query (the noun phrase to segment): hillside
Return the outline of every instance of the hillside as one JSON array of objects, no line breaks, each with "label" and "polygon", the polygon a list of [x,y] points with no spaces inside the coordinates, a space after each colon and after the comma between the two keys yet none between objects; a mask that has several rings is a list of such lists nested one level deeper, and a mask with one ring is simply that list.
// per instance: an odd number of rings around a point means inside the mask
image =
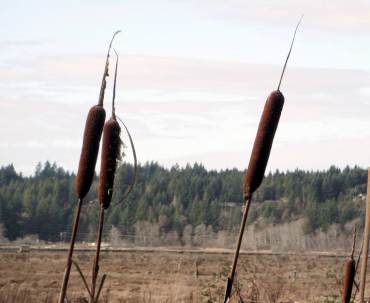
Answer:
[{"label": "hillside", "polygon": [[[137,184],[128,198],[121,204],[115,205],[130,182],[134,170],[130,164],[123,163],[118,170],[116,180],[116,192],[113,203],[107,213],[107,233],[111,233],[113,229],[122,236],[138,236],[139,232],[153,238],[165,236],[169,244],[172,240],[171,235],[175,234],[175,241],[181,245],[187,244],[187,239],[190,235],[194,243],[194,236],[226,231],[231,233],[238,229],[241,214],[242,188],[243,172],[235,169],[219,171],[208,171],[201,165],[197,164],[181,168],[177,166],[167,169],[155,163],[148,163],[139,166]],[[304,234],[313,234],[327,230],[335,222],[341,229],[346,223],[363,217],[363,209],[366,192],[367,171],[358,167],[340,169],[333,166],[324,171],[307,171],[299,170],[283,172],[276,171],[267,175],[261,187],[255,195],[250,212],[249,221],[256,229],[299,221]],[[25,178],[11,165],[0,168],[0,222],[5,237],[11,240],[30,234],[36,234],[41,240],[54,241],[67,239],[74,207],[76,203],[74,188],[75,175],[54,164],[47,162],[37,166],[33,175]],[[96,178],[84,205],[80,231],[80,240],[93,240],[97,221]]]}]

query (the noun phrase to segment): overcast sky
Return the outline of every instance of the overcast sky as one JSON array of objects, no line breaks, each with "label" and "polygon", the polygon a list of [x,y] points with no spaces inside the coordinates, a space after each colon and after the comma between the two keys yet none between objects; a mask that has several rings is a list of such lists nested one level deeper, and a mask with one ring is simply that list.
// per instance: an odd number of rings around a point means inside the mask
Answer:
[{"label": "overcast sky", "polygon": [[[113,45],[120,54],[117,96],[117,111],[130,128],[135,141],[140,162],[153,160],[165,165],[200,162],[212,169],[236,168],[244,169],[247,165],[262,109],[269,93],[276,88],[295,26],[302,13],[306,14],[299,30],[281,89],[285,97],[285,104],[267,169],[324,169],[333,164],[342,167],[356,164],[366,168],[369,164],[370,133],[370,2],[366,1],[316,1],[207,0],[193,1],[10,1],[2,0],[0,14],[0,165],[14,164],[16,169],[28,175],[33,172],[37,162],[54,161],[73,172],[77,168],[87,110],[97,102],[108,42],[116,29],[123,29]],[[110,76],[105,101],[108,117],[110,112],[113,77]]]}]

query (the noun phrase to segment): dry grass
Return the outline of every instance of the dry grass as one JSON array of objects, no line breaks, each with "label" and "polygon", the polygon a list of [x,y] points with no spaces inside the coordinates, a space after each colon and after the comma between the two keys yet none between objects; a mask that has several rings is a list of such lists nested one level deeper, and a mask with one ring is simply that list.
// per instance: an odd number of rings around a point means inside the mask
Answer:
[{"label": "dry grass", "polygon": [[[102,295],[101,302],[177,303],[216,303],[221,302],[232,255],[218,254],[151,252],[133,252],[109,253],[103,252],[101,262],[101,272],[109,274]],[[272,256],[264,255],[250,256],[242,255],[238,267],[238,295],[234,295],[232,303],[259,303],[320,302],[324,303],[337,302],[340,296],[338,282],[342,272],[343,259],[313,256]],[[26,302],[33,303],[56,302],[65,260],[65,253],[39,253],[34,252],[21,254],[0,253],[0,303]],[[86,302],[87,295],[77,274],[73,268],[70,281],[69,298],[72,303]],[[85,253],[77,253],[75,257],[90,282],[91,269],[89,265],[94,255]]]},{"label": "dry grass", "polygon": [[13,285],[3,289],[0,292],[0,303],[31,303],[35,302],[36,303],[36,301],[40,303],[50,303],[54,302],[53,297],[54,296],[50,294],[43,296],[45,297],[34,299],[36,298],[32,298],[30,289],[25,289],[18,285]]}]

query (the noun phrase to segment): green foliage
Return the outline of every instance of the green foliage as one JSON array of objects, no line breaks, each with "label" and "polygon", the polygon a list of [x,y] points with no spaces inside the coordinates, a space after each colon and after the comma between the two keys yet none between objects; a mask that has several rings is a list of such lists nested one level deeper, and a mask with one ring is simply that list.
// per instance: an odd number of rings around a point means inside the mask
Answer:
[{"label": "green foliage", "polygon": [[[133,167],[125,162],[119,167],[116,176],[115,193],[112,204],[107,213],[107,226],[115,225],[124,233],[129,234],[134,232],[134,224],[139,221],[147,221],[159,224],[161,232],[175,230],[181,236],[186,225],[198,226],[202,224],[212,227],[214,231],[225,229],[237,231],[241,216],[243,172],[238,170],[207,171],[201,164],[188,165],[181,169],[177,164],[168,170],[153,162],[139,165],[137,183],[132,192],[122,204],[116,204],[129,185],[133,176]],[[362,204],[366,190],[367,172],[359,167],[340,169],[331,166],[328,170],[315,172],[299,170],[284,172],[277,171],[268,175],[254,196],[248,223],[264,218],[267,222],[280,223],[302,217],[306,218],[305,232],[313,232],[320,228],[325,230],[332,223],[343,224],[358,217],[363,210]],[[17,173],[12,165],[0,168],[0,224],[4,225],[7,238],[12,239],[29,234],[38,234],[41,239],[54,241],[60,239],[60,232],[69,232],[74,209],[77,201],[74,190],[75,175],[52,163],[37,164],[34,176],[25,177]],[[97,223],[97,211],[89,201],[96,200],[97,176],[84,204],[80,230],[82,234],[93,229]]]}]

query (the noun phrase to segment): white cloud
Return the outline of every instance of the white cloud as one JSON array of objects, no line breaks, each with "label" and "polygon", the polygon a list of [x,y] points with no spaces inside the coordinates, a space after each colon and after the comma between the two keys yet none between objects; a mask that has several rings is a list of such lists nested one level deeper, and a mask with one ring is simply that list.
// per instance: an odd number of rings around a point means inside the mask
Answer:
[{"label": "white cloud", "polygon": [[276,24],[290,25],[303,14],[305,15],[305,22],[312,26],[322,29],[351,30],[365,30],[370,28],[370,2],[363,0],[357,1],[355,6],[353,2],[342,0],[338,0],[334,3],[329,1],[318,1],[300,0],[302,1],[290,0],[281,1],[275,0],[250,1],[238,0],[231,0],[226,5],[224,1],[220,0],[204,1],[192,1],[194,9],[201,7],[201,13],[206,17],[212,17],[221,20],[226,20],[230,22],[247,23],[255,22],[260,24],[267,21]]},{"label": "white cloud", "polygon": [[[236,61],[191,59],[187,58],[121,55],[117,96],[117,111],[129,126],[136,142],[140,161],[157,160],[166,165],[196,161],[205,163],[209,168],[246,167],[263,105],[269,93],[276,88],[281,70],[281,66],[250,64]],[[84,124],[89,107],[96,104],[104,61],[100,56],[52,56],[26,59],[14,67],[0,68],[0,105],[1,109],[0,132],[2,139],[0,146],[0,165],[12,162],[18,167],[29,167],[32,171],[38,161],[54,160],[70,170],[76,170]],[[368,97],[370,72],[355,70],[288,67],[282,86],[286,100],[271,159],[271,168],[323,168],[333,164],[365,164],[368,157],[363,151],[370,136]],[[107,90],[105,102],[108,117],[110,114],[111,90],[111,76]],[[333,151],[341,145],[341,152],[333,156]]]}]

